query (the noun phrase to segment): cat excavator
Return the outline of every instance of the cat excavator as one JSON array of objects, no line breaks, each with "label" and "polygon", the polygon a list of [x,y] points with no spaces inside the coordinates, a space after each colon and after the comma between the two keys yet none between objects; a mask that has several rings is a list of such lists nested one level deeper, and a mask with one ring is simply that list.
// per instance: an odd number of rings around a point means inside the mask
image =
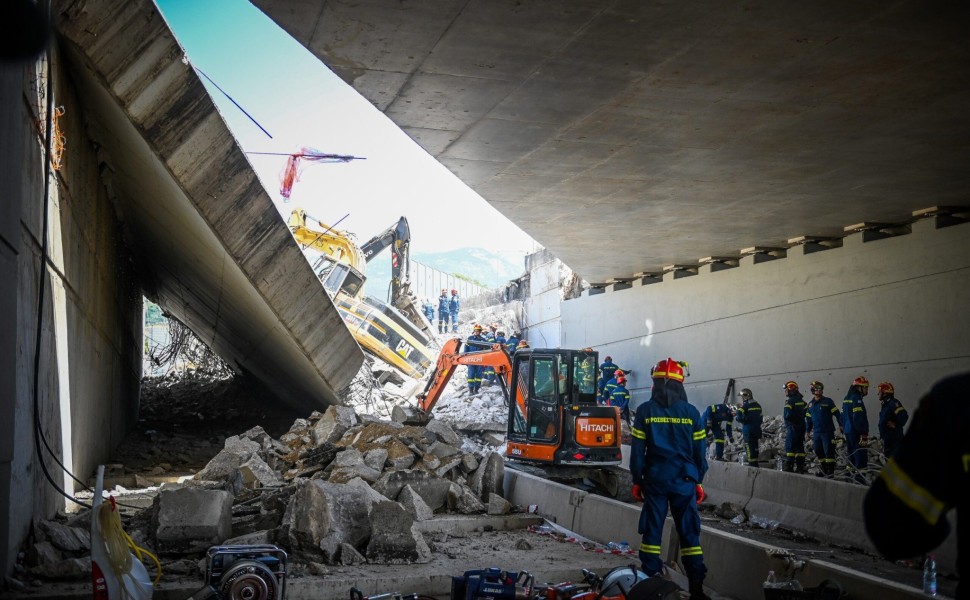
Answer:
[{"label": "cat excavator", "polygon": [[[295,239],[304,249],[309,248],[319,253],[311,266],[328,293],[349,329],[364,350],[389,364],[404,375],[417,379],[423,377],[434,361],[435,343],[431,325],[423,315],[416,298],[410,290],[409,267],[410,232],[406,218],[402,216],[399,221],[361,246],[356,245],[353,234],[330,227],[297,208],[292,211],[288,224]],[[392,271],[390,304],[364,293],[366,264],[389,246],[391,250]],[[307,227],[308,218],[316,221],[321,229]]]},{"label": "cat excavator", "polygon": [[631,488],[629,472],[621,468],[621,420],[619,408],[597,405],[597,377],[598,353],[591,350],[529,348],[519,349],[511,357],[502,344],[467,342],[463,353],[461,338],[452,338],[444,343],[435,367],[423,391],[417,395],[417,407],[395,407],[404,413],[397,418],[406,424],[425,425],[458,366],[493,367],[508,406],[506,460],[510,467],[539,475],[548,479],[575,484],[582,482],[605,494],[623,499]]}]

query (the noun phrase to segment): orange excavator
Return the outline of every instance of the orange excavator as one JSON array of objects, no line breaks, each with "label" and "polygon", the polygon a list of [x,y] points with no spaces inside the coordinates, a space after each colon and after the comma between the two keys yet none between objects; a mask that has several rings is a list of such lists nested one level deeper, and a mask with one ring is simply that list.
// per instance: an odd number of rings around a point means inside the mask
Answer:
[{"label": "orange excavator", "polygon": [[615,497],[624,495],[623,485],[630,480],[628,473],[619,468],[621,461],[621,422],[619,408],[597,405],[597,376],[598,354],[590,350],[528,348],[520,349],[510,356],[503,345],[484,343],[481,348],[469,347],[462,353],[462,340],[455,338],[446,341],[439,355],[436,366],[423,392],[417,395],[418,409],[407,414],[406,422],[412,424],[425,423],[459,365],[492,367],[503,390],[508,408],[506,458],[511,467],[538,474],[550,479],[574,483],[581,480],[588,480],[596,487]]}]

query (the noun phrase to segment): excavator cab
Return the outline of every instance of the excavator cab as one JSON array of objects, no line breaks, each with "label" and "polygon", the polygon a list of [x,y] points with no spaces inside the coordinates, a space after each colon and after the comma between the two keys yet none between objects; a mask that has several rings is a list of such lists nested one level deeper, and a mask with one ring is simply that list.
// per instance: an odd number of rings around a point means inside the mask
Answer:
[{"label": "excavator cab", "polygon": [[601,465],[618,465],[621,460],[620,437],[620,417],[618,408],[597,405],[597,374],[598,356],[596,352],[564,349],[527,349],[517,351],[513,356],[509,391],[510,395],[507,440],[507,458],[519,461],[552,464]]}]

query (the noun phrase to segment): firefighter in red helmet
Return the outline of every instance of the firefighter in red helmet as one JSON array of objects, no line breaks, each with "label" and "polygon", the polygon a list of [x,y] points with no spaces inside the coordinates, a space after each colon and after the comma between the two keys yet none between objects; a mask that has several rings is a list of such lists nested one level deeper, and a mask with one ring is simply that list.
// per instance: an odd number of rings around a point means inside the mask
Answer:
[{"label": "firefighter in red helmet", "polygon": [[688,579],[691,600],[709,600],[702,587],[706,572],[700,540],[700,522],[698,504],[703,498],[702,480],[707,470],[705,425],[698,410],[688,402],[683,383],[687,365],[669,358],[659,362],[652,370],[653,385],[650,401],[641,403],[636,410],[632,430],[630,469],[633,482],[633,497],[644,502],[638,528],[642,536],[639,554],[643,569],[652,578],[662,572],[661,545],[663,525],[669,510],[680,538],[680,557]]}]

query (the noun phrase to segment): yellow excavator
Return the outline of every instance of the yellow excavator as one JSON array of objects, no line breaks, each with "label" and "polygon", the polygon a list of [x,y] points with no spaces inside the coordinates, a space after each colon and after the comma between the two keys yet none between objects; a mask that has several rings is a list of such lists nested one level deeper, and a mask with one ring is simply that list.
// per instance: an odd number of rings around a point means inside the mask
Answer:
[{"label": "yellow excavator", "polygon": [[[402,216],[399,221],[361,246],[356,245],[353,234],[333,228],[308,215],[302,208],[296,208],[291,213],[288,224],[295,239],[305,249],[310,248],[320,254],[311,262],[314,271],[333,301],[348,328],[365,351],[381,359],[408,377],[420,380],[434,363],[437,355],[432,327],[422,313],[416,297],[410,290],[409,269],[409,254],[410,234],[407,220]],[[390,304],[364,293],[366,264],[386,248],[391,248],[392,275]],[[309,217],[320,229],[306,226]]]}]

